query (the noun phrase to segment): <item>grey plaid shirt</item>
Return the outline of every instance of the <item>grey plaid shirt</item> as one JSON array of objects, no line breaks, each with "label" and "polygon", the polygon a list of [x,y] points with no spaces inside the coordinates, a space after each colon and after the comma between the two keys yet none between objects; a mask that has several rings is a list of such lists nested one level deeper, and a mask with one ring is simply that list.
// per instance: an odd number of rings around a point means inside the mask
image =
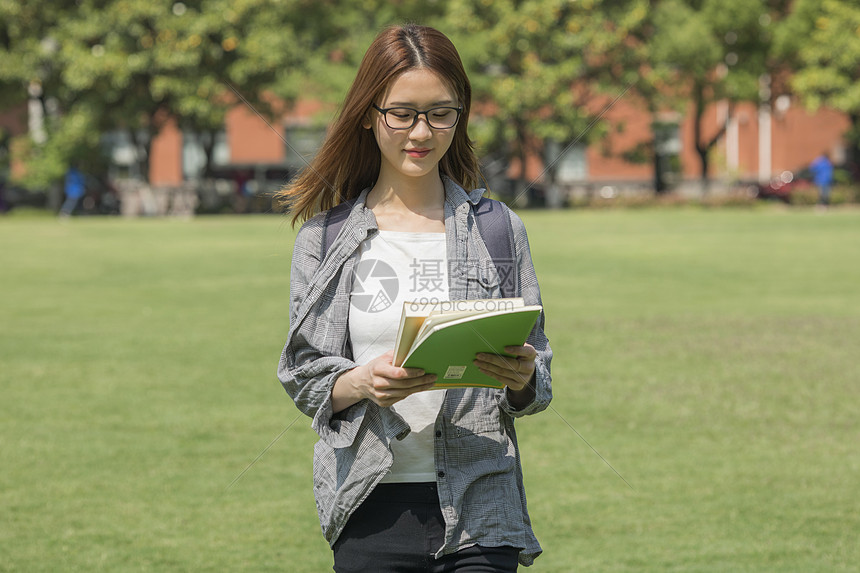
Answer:
[{"label": "grey plaid shirt", "polygon": [[[354,269],[360,243],[378,230],[372,211],[365,207],[366,189],[359,197],[329,252],[321,253],[325,213],[318,214],[302,226],[295,241],[290,278],[290,328],[278,369],[279,379],[300,410],[312,418],[312,428],[321,436],[314,449],[314,494],[324,536],[333,545],[352,514],[393,465],[389,442],[405,437],[411,428],[395,411],[364,400],[334,415],[330,397],[333,384],[340,375],[358,365],[352,360],[347,323]],[[536,398],[520,411],[513,408],[503,390],[477,388],[448,389],[435,425],[435,462],[440,502],[446,525],[444,545],[438,550],[437,557],[476,544],[487,546],[506,545],[521,548],[520,563],[529,566],[542,551],[533,533],[527,508],[513,418],[543,411],[551,400],[550,364],[552,355],[544,330],[543,312],[527,341],[537,349],[535,381]],[[445,213],[446,245],[449,264],[449,293],[451,300],[501,297],[500,277],[476,226],[472,206],[478,202],[483,190],[466,191],[445,177]],[[515,270],[518,289],[526,304],[541,304],[539,288],[531,258],[525,228],[518,216],[505,207],[512,223],[516,255]]]}]

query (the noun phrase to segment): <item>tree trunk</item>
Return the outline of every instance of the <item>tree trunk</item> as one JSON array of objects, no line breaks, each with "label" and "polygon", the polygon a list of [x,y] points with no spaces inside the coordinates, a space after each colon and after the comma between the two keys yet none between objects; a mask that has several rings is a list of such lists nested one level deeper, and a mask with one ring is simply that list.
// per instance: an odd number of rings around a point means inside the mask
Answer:
[{"label": "tree trunk", "polygon": [[697,152],[699,155],[702,175],[701,178],[701,186],[703,194],[706,194],[710,188],[710,181],[708,176],[709,162],[709,149],[697,145]]},{"label": "tree trunk", "polygon": [[212,174],[213,164],[213,156],[216,139],[216,132],[213,130],[200,131],[198,135],[204,152],[205,160],[202,172],[202,177],[204,180],[210,178]]},{"label": "tree trunk", "polygon": [[693,91],[693,98],[695,107],[694,118],[694,138],[695,148],[700,160],[700,176],[702,191],[703,194],[709,190],[708,167],[708,148],[702,143],[702,123],[705,109],[704,94],[704,89],[702,83],[696,82]]},{"label": "tree trunk", "polygon": [[653,105],[653,98],[649,102],[648,111],[651,118],[652,152],[653,181],[655,194],[661,194],[667,192],[667,186],[664,175],[664,158],[660,152],[660,134],[658,130],[659,122],[657,115],[657,110]]},{"label": "tree trunk", "polygon": [[562,145],[558,142],[552,139],[548,139],[544,141],[544,163],[546,166],[544,171],[545,183],[545,196],[546,208],[555,209],[561,208],[563,203],[561,190],[557,179],[558,165],[562,151]]},{"label": "tree trunk", "polygon": [[849,119],[851,123],[847,138],[848,142],[848,147],[846,161],[849,169],[852,175],[856,180],[860,181],[860,113],[849,114]]},{"label": "tree trunk", "polygon": [[520,167],[514,192],[514,205],[521,207],[525,207],[529,205],[529,186],[526,174],[527,152],[526,154],[527,144],[525,131],[519,123],[516,124],[516,137],[515,144],[517,147],[516,154],[520,162]]},{"label": "tree trunk", "polygon": [[653,166],[654,186],[656,194],[661,194],[667,192],[663,169],[663,158],[658,149],[658,138],[656,133],[654,133],[652,141],[653,153]]},{"label": "tree trunk", "polygon": [[700,160],[702,190],[703,194],[708,192],[710,184],[709,175],[709,153],[726,132],[729,121],[732,114],[732,108],[730,107],[724,122],[710,140],[703,142],[703,128],[702,123],[704,116],[706,103],[704,95],[704,86],[697,83],[694,88],[695,117],[694,130],[695,148]]}]

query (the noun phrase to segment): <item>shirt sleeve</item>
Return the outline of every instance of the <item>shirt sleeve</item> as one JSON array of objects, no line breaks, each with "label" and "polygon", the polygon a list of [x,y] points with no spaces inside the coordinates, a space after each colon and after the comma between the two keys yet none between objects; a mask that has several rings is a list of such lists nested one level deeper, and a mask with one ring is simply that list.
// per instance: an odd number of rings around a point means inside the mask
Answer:
[{"label": "shirt sleeve", "polygon": [[[552,356],[552,351],[544,331],[545,312],[541,311],[540,315],[527,340],[536,350],[535,371],[534,381],[535,387],[535,396],[531,403],[520,409],[514,408],[508,400],[505,392],[500,404],[503,411],[514,417],[519,417],[540,412],[547,408],[552,398],[550,367]],[[542,305],[540,290],[532,260],[525,226],[519,216],[508,209],[513,232],[517,263],[517,269],[521,294],[526,305]]]},{"label": "shirt sleeve", "polygon": [[[290,283],[290,329],[280,360],[277,373],[280,381],[300,411],[312,418],[312,427],[324,441],[334,448],[348,447],[355,439],[367,409],[367,401],[362,401],[335,415],[332,410],[331,392],[335,382],[345,372],[358,365],[345,354],[347,322],[342,318],[346,313],[338,305],[348,304],[348,293],[338,292],[339,281],[333,280],[318,285],[318,278],[321,274],[321,250],[324,215],[318,215],[304,224],[296,237],[291,264]],[[331,317],[342,317],[335,322]]]}]

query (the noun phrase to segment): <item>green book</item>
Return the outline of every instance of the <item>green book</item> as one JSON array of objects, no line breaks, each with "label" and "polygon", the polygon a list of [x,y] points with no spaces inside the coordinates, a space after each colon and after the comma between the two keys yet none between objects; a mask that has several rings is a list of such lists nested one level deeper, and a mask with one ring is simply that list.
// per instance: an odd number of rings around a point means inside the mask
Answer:
[{"label": "green book", "polygon": [[503,388],[503,384],[479,371],[473,363],[477,353],[483,352],[509,356],[504,350],[505,346],[524,344],[542,309],[540,305],[523,306],[521,302],[519,306],[502,310],[441,313],[437,312],[427,317],[403,361],[401,366],[420,368],[437,376],[436,388],[475,387]]}]

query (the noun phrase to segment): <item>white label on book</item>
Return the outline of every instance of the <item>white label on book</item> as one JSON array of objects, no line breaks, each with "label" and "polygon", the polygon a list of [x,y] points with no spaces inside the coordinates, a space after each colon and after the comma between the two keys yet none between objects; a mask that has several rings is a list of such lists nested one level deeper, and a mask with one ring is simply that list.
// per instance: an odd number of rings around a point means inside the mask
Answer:
[{"label": "white label on book", "polygon": [[463,376],[467,367],[465,366],[449,366],[444,376],[444,379],[462,379]]}]

